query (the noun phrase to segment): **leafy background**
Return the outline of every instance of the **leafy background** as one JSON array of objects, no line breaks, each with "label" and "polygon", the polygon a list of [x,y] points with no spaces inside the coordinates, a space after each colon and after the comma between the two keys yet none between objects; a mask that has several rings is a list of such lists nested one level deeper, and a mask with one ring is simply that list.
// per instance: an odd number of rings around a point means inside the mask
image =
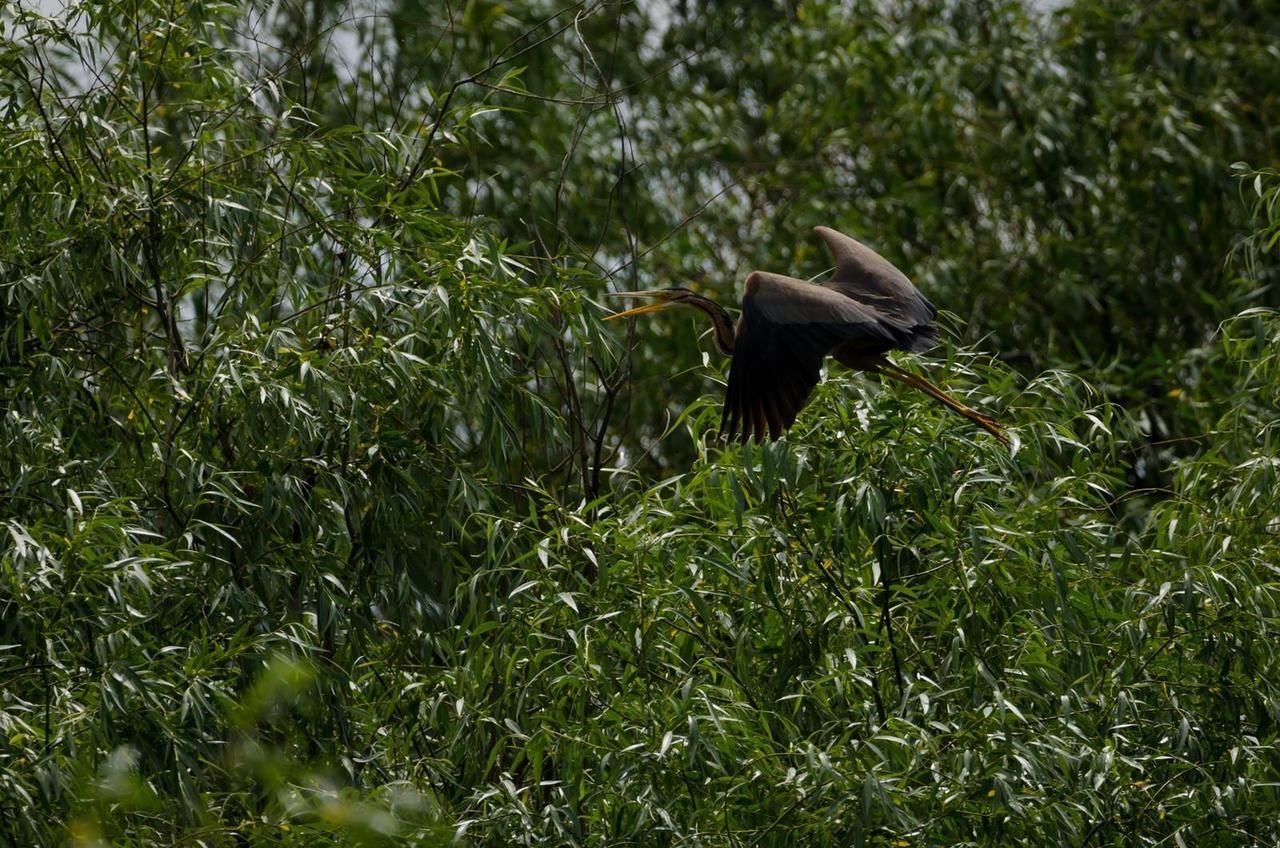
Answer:
[{"label": "leafy background", "polygon": [[[1273,845],[1280,841],[1278,488],[1280,148],[1280,14],[1248,2],[640,2],[293,3],[114,0],[34,5],[24,0],[0,10],[0,232],[0,845],[440,844]],[[730,447],[713,438],[725,369],[694,315],[670,314],[631,326],[602,325],[604,291],[684,283],[734,303],[751,267],[818,276],[828,261],[809,230],[820,223],[860,236],[906,270],[943,310],[947,342],[930,356],[901,358],[1005,422],[1018,441],[1012,454],[922,397],[834,368],[784,442]]]}]

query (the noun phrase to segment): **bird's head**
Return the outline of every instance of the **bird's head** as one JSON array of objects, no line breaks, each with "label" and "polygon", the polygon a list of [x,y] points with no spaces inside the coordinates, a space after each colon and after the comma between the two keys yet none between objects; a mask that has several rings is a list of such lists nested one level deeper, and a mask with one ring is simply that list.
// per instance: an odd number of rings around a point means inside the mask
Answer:
[{"label": "bird's head", "polygon": [[674,306],[683,305],[692,305],[697,302],[705,299],[686,288],[677,286],[665,289],[642,291],[607,293],[608,297],[646,298],[654,301],[608,316],[603,320],[611,320],[664,310]]},{"label": "bird's head", "polygon": [[730,315],[714,301],[687,288],[677,286],[661,290],[609,293],[610,297],[629,297],[644,298],[655,301],[608,316],[603,320],[610,320],[660,311],[675,306],[688,306],[707,314],[714,326],[716,342],[721,351],[727,354],[733,354],[735,339],[735,330]]}]

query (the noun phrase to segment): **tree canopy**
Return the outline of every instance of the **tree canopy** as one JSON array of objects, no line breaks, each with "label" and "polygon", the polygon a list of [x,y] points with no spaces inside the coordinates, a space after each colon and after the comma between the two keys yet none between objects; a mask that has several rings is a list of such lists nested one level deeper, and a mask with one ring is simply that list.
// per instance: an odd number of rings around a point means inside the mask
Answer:
[{"label": "tree canopy", "polygon": [[[657,2],[240,2],[83,0],[62,6],[18,0],[0,11],[0,728],[0,845],[797,845],[1274,845],[1280,842],[1280,418],[1280,11],[1251,2]],[[1011,452],[923,396],[833,367],[784,441],[739,447],[715,438],[726,365],[694,314],[602,325],[604,292],[684,284],[734,306],[753,267],[815,278],[827,268],[815,224],[854,234],[900,266],[942,311],[943,346],[897,359],[1001,420],[1016,440]]]}]

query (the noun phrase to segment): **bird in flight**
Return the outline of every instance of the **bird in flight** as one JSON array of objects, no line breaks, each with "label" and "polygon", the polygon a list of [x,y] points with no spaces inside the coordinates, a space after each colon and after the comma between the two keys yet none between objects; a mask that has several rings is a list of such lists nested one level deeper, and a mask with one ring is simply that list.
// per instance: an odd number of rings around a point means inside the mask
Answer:
[{"label": "bird in flight", "polygon": [[647,298],[656,301],[606,317],[611,320],[682,306],[697,308],[711,319],[719,349],[732,357],[720,432],[731,441],[777,439],[790,427],[818,382],[823,361],[830,355],[851,369],[883,375],[920,390],[1008,445],[1009,438],[997,422],[959,402],[929,381],[895,365],[885,356],[891,349],[923,353],[939,341],[933,321],[938,311],[900,270],[870,248],[828,227],[815,227],[836,261],[831,278],[819,284],[769,272],[753,271],[746,277],[741,316],[736,327],[727,311],[714,301],[680,286],[661,290],[611,293],[613,297]]}]

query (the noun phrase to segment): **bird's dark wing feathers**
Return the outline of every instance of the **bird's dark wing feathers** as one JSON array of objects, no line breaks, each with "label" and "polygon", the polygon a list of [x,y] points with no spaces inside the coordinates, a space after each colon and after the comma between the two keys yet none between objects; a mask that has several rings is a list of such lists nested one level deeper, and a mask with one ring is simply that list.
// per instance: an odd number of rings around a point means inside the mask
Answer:
[{"label": "bird's dark wing feathers", "polygon": [[897,338],[895,347],[914,352],[921,352],[932,348],[938,341],[936,329],[932,325],[938,311],[898,268],[871,249],[852,238],[827,227],[816,227],[816,231],[826,244],[835,262],[835,269],[830,279],[824,282],[823,286],[861,303],[876,313],[878,319],[891,328]]},{"label": "bird's dark wing feathers", "polygon": [[721,431],[727,438],[740,440],[777,438],[792,424],[818,382],[823,359],[838,345],[851,342],[882,351],[895,346],[895,334],[867,309],[843,295],[826,288],[779,275],[754,271],[748,278],[722,416]]},{"label": "bird's dark wing feathers", "polygon": [[756,271],[748,276],[720,428],[728,438],[755,439],[777,438],[792,424],[817,383],[824,358],[835,350],[842,361],[874,359],[895,348],[919,353],[934,346],[938,338],[933,322],[938,312],[902,272],[870,248],[830,228],[819,227],[815,230],[827,245],[836,263],[831,278],[818,286],[785,276]]}]

